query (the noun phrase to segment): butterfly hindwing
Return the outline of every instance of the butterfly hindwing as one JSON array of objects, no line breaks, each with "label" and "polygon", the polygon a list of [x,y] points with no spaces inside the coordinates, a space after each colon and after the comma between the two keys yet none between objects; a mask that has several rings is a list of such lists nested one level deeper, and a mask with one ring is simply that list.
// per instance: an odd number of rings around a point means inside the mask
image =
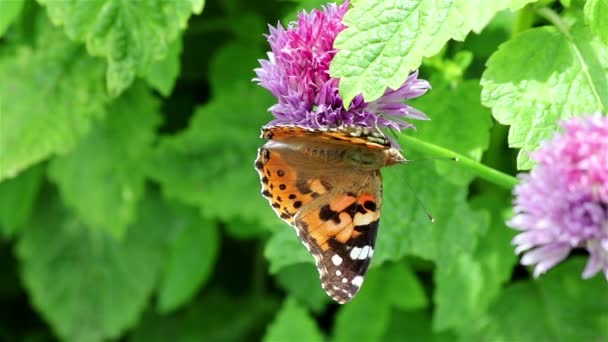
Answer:
[{"label": "butterfly hindwing", "polygon": [[341,177],[328,181],[336,186],[333,190],[316,200],[295,216],[295,224],[300,232],[299,236],[313,255],[320,275],[323,289],[335,300],[340,303],[344,303],[350,300],[360,289],[371,260],[374,250],[376,237],[379,224],[382,186],[379,172],[375,171],[359,177],[360,183],[352,183]]}]

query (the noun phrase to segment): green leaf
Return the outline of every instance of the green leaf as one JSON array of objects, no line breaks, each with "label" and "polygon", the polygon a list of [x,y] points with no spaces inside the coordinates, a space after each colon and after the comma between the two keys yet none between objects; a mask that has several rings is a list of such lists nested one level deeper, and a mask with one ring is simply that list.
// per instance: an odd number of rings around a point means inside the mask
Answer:
[{"label": "green leaf", "polygon": [[68,36],[73,40],[86,43],[88,52],[95,56],[104,57],[108,65],[107,72],[107,88],[112,96],[119,96],[134,80],[136,75],[142,76],[154,62],[165,59],[169,53],[171,43],[187,25],[187,21],[192,13],[200,14],[205,0],[159,0],[138,2],[114,0],[76,1],[78,0],[62,1],[38,0],[47,7],[48,13],[54,24],[63,26]]},{"label": "green leaf", "polygon": [[102,230],[121,236],[127,226],[135,217],[135,210],[144,190],[145,181],[144,164],[151,152],[151,144],[155,137],[155,130],[160,123],[159,102],[144,85],[138,84],[115,101],[108,108],[108,116],[106,120],[98,123],[86,138],[70,153],[52,161],[49,170],[49,176],[58,186],[64,202],[91,228]]},{"label": "green leaf", "polygon": [[277,281],[280,286],[288,292],[289,296],[294,298],[314,312],[318,313],[322,312],[325,307],[331,300],[327,294],[323,290],[320,285],[319,276],[316,267],[311,263],[300,263],[287,266],[280,269],[276,276]]},{"label": "green leaf", "polygon": [[421,285],[416,277],[404,262],[400,262],[370,269],[362,288],[357,296],[347,305],[342,306],[336,317],[334,329],[334,341],[380,341],[389,326],[391,308],[410,309],[417,309],[425,307],[427,303],[425,295]]},{"label": "green leaf", "polygon": [[[374,256],[375,263],[381,263],[387,260],[398,260],[408,254],[415,255],[428,260],[436,260],[455,261],[455,257],[463,253],[472,253],[476,247],[478,237],[486,230],[486,215],[472,210],[466,205],[467,188],[455,185],[437,174],[429,163],[415,163],[406,165],[383,169],[384,183],[382,215]],[[420,157],[414,153],[405,153],[413,159]],[[435,218],[435,222],[431,222],[425,211],[429,213]]]},{"label": "green leaf", "polygon": [[576,24],[568,31],[561,31],[554,27],[535,28],[520,34],[500,47],[487,62],[487,68],[482,77],[482,103],[492,108],[493,115],[499,122],[511,126],[509,133],[509,146],[521,149],[517,161],[518,169],[528,169],[533,165],[528,153],[538,148],[539,142],[552,136],[556,129],[558,120],[596,111],[605,111],[608,106],[608,85],[607,76],[608,60],[602,60],[599,56],[608,54],[608,47],[600,45],[584,25]]},{"label": "green leaf", "polygon": [[[431,116],[431,121],[416,122],[416,138],[430,142],[466,156],[475,160],[480,161],[483,153],[489,145],[490,129],[492,125],[491,114],[489,110],[481,105],[480,100],[481,88],[477,81],[469,80],[455,86],[450,86],[444,82],[433,82],[433,89],[427,94],[410,104]],[[439,175],[458,185],[465,185],[471,182],[475,175],[471,172],[448,161],[440,160],[435,162],[436,169]],[[461,127],[464,129],[454,129],[454,127]]]},{"label": "green leaf", "polygon": [[151,312],[146,315],[129,340],[135,342],[141,341],[150,342],[158,341],[162,342],[172,340],[188,342],[205,341],[230,341],[259,340],[264,333],[263,329],[272,318],[279,305],[278,301],[272,297],[259,297],[255,296],[236,298],[215,290],[194,302],[183,311],[171,316],[159,316]]},{"label": "green leaf", "polygon": [[172,92],[180,72],[180,59],[182,51],[182,39],[177,39],[170,43],[168,55],[164,59],[156,61],[150,64],[145,74],[146,82],[165,97],[168,97]]},{"label": "green leaf", "polygon": [[209,70],[209,77],[211,84],[211,88],[214,94],[225,93],[229,93],[236,83],[241,82],[241,83],[248,82],[255,76],[253,69],[259,66],[258,59],[264,57],[263,52],[259,46],[260,45],[246,44],[240,41],[225,44],[213,57]]},{"label": "green leaf", "polygon": [[263,339],[266,342],[273,342],[294,341],[298,340],[311,342],[318,341],[325,341],[322,334],[314,321],[306,310],[298,305],[297,301],[292,298],[288,298],[284,303],[274,320],[269,326],[267,331]]},{"label": "green leaf", "polygon": [[21,173],[18,177],[0,182],[0,231],[5,238],[9,238],[19,231],[30,217],[35,200],[36,200],[44,173],[44,169],[40,166],[35,166]]},{"label": "green leaf", "polygon": [[37,48],[19,47],[15,55],[0,59],[0,73],[5,82],[0,82],[0,94],[2,94],[0,116],[1,127],[0,144],[0,180],[17,174],[26,168],[55,154],[66,153],[87,133],[93,121],[104,117],[107,97],[103,88],[103,64],[87,55],[84,50],[68,40],[48,23],[39,26],[40,32]]},{"label": "green leaf", "polygon": [[435,293],[436,311],[434,317],[434,329],[439,330],[444,330],[448,328],[465,329],[476,319],[480,316],[497,296],[504,285],[510,278],[513,267],[517,262],[517,257],[510,242],[516,232],[506,227],[502,211],[509,203],[506,197],[494,191],[494,193],[475,197],[473,204],[475,208],[486,209],[492,212],[492,220],[486,233],[480,237],[477,248],[474,253],[457,255],[455,261],[449,263],[439,262],[435,280],[437,287]]},{"label": "green leaf", "polygon": [[2,37],[8,28],[12,23],[18,16],[24,4],[25,0],[6,0],[2,2],[0,9],[0,37]]},{"label": "green leaf", "polygon": [[197,109],[187,129],[179,134],[162,138],[160,142],[154,158],[148,168],[150,175],[161,184],[164,192],[167,196],[201,208],[206,217],[230,221],[238,218],[244,221],[253,222],[258,221],[270,226],[277,224],[278,220],[261,195],[259,178],[253,167],[256,151],[263,143],[258,137],[260,127],[267,119],[265,112],[271,103],[263,90],[250,85],[236,84],[230,93],[219,94],[209,103]]},{"label": "green leaf", "polygon": [[446,342],[456,340],[454,336],[448,333],[434,333],[432,329],[431,318],[428,312],[424,311],[414,311],[406,312],[398,310],[392,310],[391,317],[387,330],[380,341],[403,341],[408,340],[413,341]]},{"label": "green leaf", "polygon": [[485,317],[479,320],[473,333],[461,336],[465,340],[516,341],[549,340],[554,341],[571,341],[575,340],[600,341],[608,338],[608,314],[605,309],[608,305],[608,296],[604,277],[598,276],[588,280],[581,279],[581,273],[584,267],[584,259],[575,258],[555,268],[536,281],[520,282],[510,286],[504,291]]},{"label": "green leaf", "polygon": [[585,4],[584,10],[585,18],[591,29],[605,44],[608,44],[608,0],[588,0]]},{"label": "green leaf", "polygon": [[207,281],[215,264],[219,248],[220,238],[217,224],[211,221],[201,220],[199,214],[194,210],[181,209],[180,213],[182,229],[176,240],[172,245],[169,257],[160,286],[157,308],[160,313],[166,313],[177,309],[192,300],[197,292]]},{"label": "green leaf", "polygon": [[[258,222],[249,222],[238,219],[236,219],[229,222],[227,222],[224,227],[226,232],[231,236],[237,239],[252,239],[261,237],[265,237],[270,234],[268,227],[263,225]],[[277,229],[279,226],[277,223]]]},{"label": "green leaf", "polygon": [[417,69],[423,57],[435,55],[449,39],[463,40],[472,28],[478,29],[486,24],[492,13],[505,8],[510,5],[514,8],[522,6],[527,1],[501,1],[488,8],[480,9],[477,3],[467,0],[442,1],[424,0],[417,0],[405,2],[397,1],[356,0],[344,17],[343,21],[347,28],[339,34],[334,44],[339,51],[333,60],[330,70],[332,77],[340,78],[340,93],[347,104],[357,95],[361,93],[367,101],[372,101],[382,96],[387,87],[397,89],[404,83],[411,71]]},{"label": "green leaf", "polygon": [[286,224],[282,223],[282,228],[275,233],[267,243],[264,252],[264,254],[269,263],[269,272],[272,274],[276,273],[283,268],[287,266],[304,262],[309,263],[313,263],[313,258],[299,240],[294,230]]},{"label": "green leaf", "polygon": [[536,2],[538,0],[506,0],[490,1],[478,0],[473,2],[472,11],[473,9],[472,16],[468,19],[472,19],[472,30],[476,33],[480,33],[485,26],[490,22],[497,13],[507,8],[514,11],[519,9],[528,3]]},{"label": "green leaf", "polygon": [[33,305],[50,325],[61,340],[92,341],[118,338],[127,329],[135,324],[153,292],[166,252],[166,240],[179,218],[163,204],[157,196],[147,196],[141,205],[138,221],[131,226],[123,240],[119,241],[104,232],[92,230],[60,206],[60,202],[56,196],[49,196],[37,209],[34,219],[24,231],[17,245],[17,255],[21,264],[21,275]]}]

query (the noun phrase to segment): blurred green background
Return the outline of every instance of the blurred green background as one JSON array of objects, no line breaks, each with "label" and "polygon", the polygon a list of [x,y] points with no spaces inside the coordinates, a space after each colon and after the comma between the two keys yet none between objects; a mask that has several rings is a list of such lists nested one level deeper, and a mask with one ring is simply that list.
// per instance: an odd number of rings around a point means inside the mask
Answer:
[{"label": "blurred green background", "polygon": [[[89,341],[112,340],[141,341],[379,341],[482,340],[487,341],[601,339],[608,337],[606,283],[598,277],[583,283],[579,276],[584,261],[576,256],[540,280],[531,280],[527,270],[518,266],[510,241],[515,233],[503,226],[511,203],[510,191],[477,179],[472,173],[448,161],[422,161],[384,171],[384,208],[374,261],[362,291],[350,304],[339,306],[323,293],[311,259],[290,228],[278,219],[260,195],[259,179],[253,167],[261,126],[272,119],[267,110],[275,99],[251,81],[260,58],[266,58],[268,23],[289,22],[298,10],[320,7],[321,1],[172,0],[136,1],[0,0],[0,341]],[[507,147],[507,127],[497,124],[480,100],[480,80],[488,58],[519,29],[544,24],[525,10],[498,13],[480,33],[470,33],[464,42],[449,41],[436,56],[423,60],[420,76],[432,82],[433,90],[411,104],[427,113],[433,121],[417,123],[418,130],[406,134],[448,148],[510,174],[515,174],[516,151]],[[404,153],[409,159],[427,158],[404,145]],[[420,202],[438,219],[429,223]]]}]

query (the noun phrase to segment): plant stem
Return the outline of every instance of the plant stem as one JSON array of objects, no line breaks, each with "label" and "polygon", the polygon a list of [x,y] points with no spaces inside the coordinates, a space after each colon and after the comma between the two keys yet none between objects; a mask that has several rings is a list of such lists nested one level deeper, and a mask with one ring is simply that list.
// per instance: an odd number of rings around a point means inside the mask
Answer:
[{"label": "plant stem", "polygon": [[452,158],[456,158],[456,164],[469,170],[476,174],[477,176],[495,184],[510,190],[516,185],[518,184],[518,179],[514,177],[482,164],[472,159],[442,147],[422,141],[411,136],[402,135],[400,139],[407,146],[417,151],[431,155],[441,157]]}]

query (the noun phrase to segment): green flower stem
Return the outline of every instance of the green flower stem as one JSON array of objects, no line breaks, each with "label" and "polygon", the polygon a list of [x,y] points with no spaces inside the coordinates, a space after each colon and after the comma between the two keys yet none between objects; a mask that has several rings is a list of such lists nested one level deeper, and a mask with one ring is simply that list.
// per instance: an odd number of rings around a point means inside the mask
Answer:
[{"label": "green flower stem", "polygon": [[495,184],[510,190],[516,185],[518,184],[518,179],[514,177],[482,164],[472,159],[447,149],[415,138],[411,136],[401,135],[400,140],[405,143],[403,145],[411,148],[417,151],[430,155],[439,157],[452,158],[456,158],[456,164],[461,166],[474,172],[477,176]]}]

